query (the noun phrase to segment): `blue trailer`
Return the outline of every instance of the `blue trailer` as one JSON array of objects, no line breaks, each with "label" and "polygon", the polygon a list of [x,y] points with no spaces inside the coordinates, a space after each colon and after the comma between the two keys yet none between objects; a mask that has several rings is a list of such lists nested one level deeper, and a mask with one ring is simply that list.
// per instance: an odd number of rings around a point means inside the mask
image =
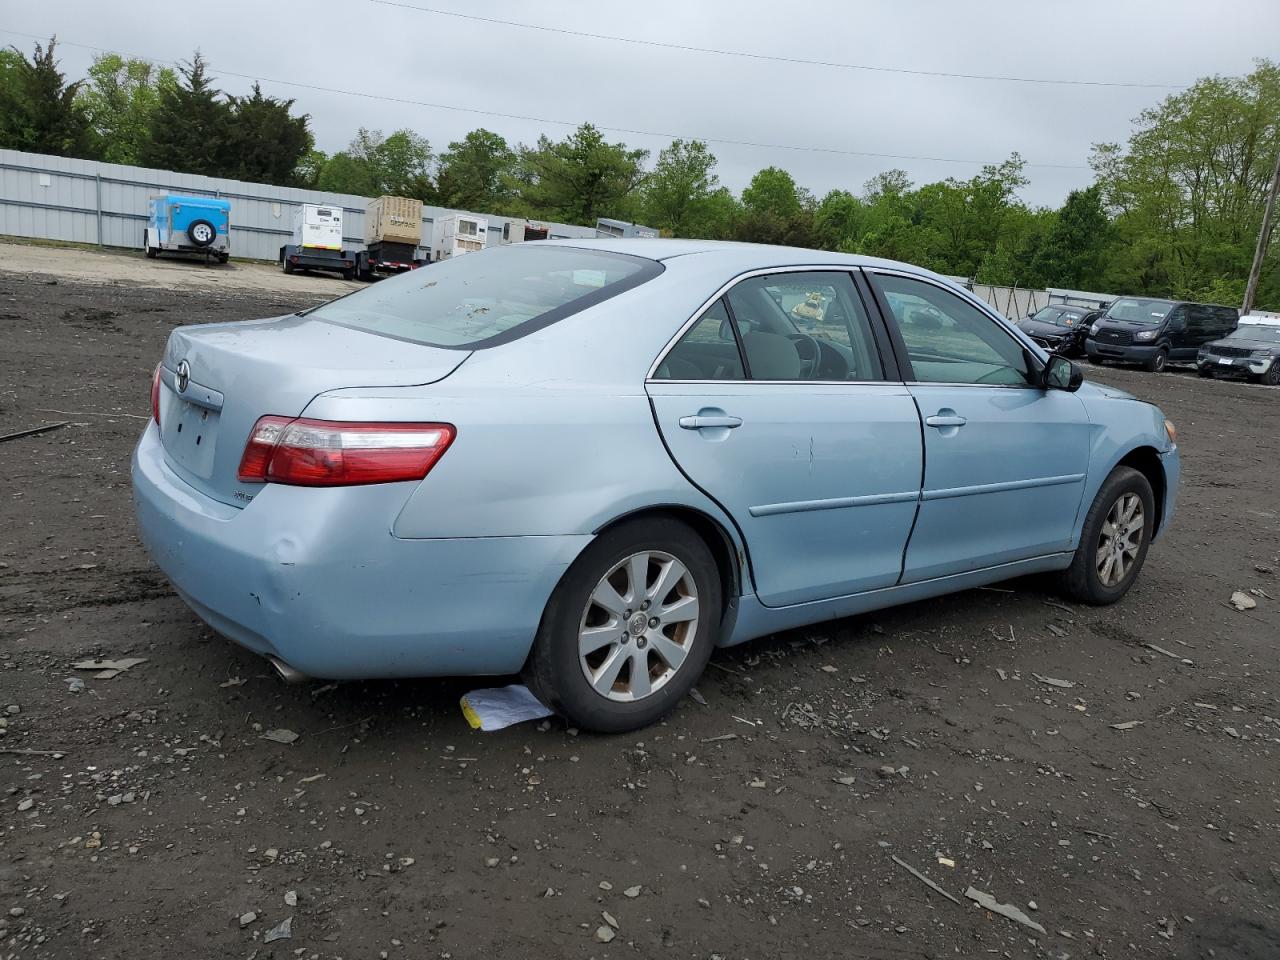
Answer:
[{"label": "blue trailer", "polygon": [[227,263],[230,254],[229,219],[231,204],[228,200],[206,197],[171,195],[166,194],[150,197],[147,226],[144,230],[144,248],[147,258],[154,258],[161,252],[201,254],[206,260],[215,259],[220,263]]}]

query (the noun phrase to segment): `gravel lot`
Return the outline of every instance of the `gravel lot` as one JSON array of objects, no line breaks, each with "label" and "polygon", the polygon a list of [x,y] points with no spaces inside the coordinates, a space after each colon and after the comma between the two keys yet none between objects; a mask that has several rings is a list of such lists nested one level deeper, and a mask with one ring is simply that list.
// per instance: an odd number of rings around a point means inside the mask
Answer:
[{"label": "gravel lot", "polygon": [[[1280,516],[1275,487],[1280,392],[1246,384],[1105,368],[1088,374],[1160,403],[1179,428],[1185,466],[1178,518],[1128,599],[1105,610],[1065,606],[1033,579],[777,636],[717,654],[693,699],[662,725],[627,737],[582,736],[555,721],[485,735],[468,730],[457,705],[467,680],[281,686],[261,661],[204,629],[151,566],[133,534],[127,458],[147,415],[148,376],[173,325],[284,313],[346,285],[317,279],[264,288],[237,282],[258,268],[238,268],[213,290],[192,283],[206,268],[167,266],[161,283],[138,280],[130,257],[115,271],[95,261],[97,283],[68,282],[82,255],[42,249],[40,268],[1,247],[0,278],[0,435],[60,419],[71,425],[0,447],[0,738],[0,957],[476,958],[541,957],[803,958],[1080,957],[1274,958],[1280,955],[1280,677],[1274,649],[1280,617]],[[970,885],[1020,909],[1044,934],[966,900]],[[110,680],[71,667],[83,658],[146,658]],[[1240,613],[1227,603],[1233,591],[1254,589],[1257,608]],[[300,735],[288,745],[261,737],[278,728]],[[291,917],[291,938],[266,942]],[[955,903],[926,886],[907,866],[936,883]]]}]

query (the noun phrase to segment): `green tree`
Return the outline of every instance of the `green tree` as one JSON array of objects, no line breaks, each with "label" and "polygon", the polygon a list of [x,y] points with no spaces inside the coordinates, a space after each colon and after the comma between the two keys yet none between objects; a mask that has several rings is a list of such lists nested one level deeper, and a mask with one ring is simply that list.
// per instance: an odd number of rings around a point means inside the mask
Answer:
[{"label": "green tree", "polygon": [[1103,205],[1101,185],[1095,184],[1087,189],[1071,191],[1063,205],[1057,212],[1040,248],[1034,258],[1035,273],[1048,285],[1073,289],[1099,289],[1103,284],[1103,274],[1112,228]]},{"label": "green tree", "polygon": [[647,179],[641,200],[642,217],[646,223],[676,236],[690,236],[693,227],[707,216],[706,205],[720,182],[714,171],[717,161],[704,142],[695,140],[687,141],[677,139],[661,152],[654,169]]},{"label": "green tree", "polygon": [[1110,288],[1185,297],[1210,288],[1219,278],[1243,278],[1247,273],[1262,212],[1266,186],[1280,143],[1280,65],[1260,59],[1247,77],[1206,77],[1140,114],[1127,144],[1097,144],[1092,160],[1107,208],[1114,218],[1116,241],[1107,262],[1106,283]]},{"label": "green tree", "polygon": [[784,222],[798,215],[802,208],[801,194],[792,176],[781,168],[769,167],[758,172],[742,192],[742,204],[747,215],[758,217],[772,217]]},{"label": "green tree", "polygon": [[585,123],[563,140],[555,142],[542,135],[535,147],[521,150],[517,173],[523,205],[533,216],[584,225],[593,225],[599,217],[625,217],[634,204],[632,195],[643,182],[645,176],[643,165],[649,151],[629,149],[624,143],[609,144],[593,125]]},{"label": "green tree", "polygon": [[158,103],[151,114],[150,133],[140,152],[140,162],[144,165],[186,173],[219,176],[224,174],[231,110],[207,73],[207,65],[198,50],[190,62],[179,67],[180,78],[177,83],[161,85]]},{"label": "green tree", "polygon": [[124,164],[139,164],[151,132],[152,118],[159,104],[162,88],[177,85],[177,74],[170,68],[157,66],[144,60],[126,58],[110,53],[95,57],[83,86],[78,90],[77,99],[86,116],[97,144],[96,153],[105,161]]},{"label": "green tree", "polygon": [[293,100],[281,100],[263,95],[256,82],[250,97],[229,97],[231,115],[224,147],[223,175],[241,180],[279,185],[299,185],[298,170],[300,164],[313,148],[314,140],[308,126],[309,116],[292,116]]},{"label": "green tree", "polygon": [[482,128],[471,131],[460,141],[450,142],[447,151],[440,156],[437,177],[437,191],[441,205],[458,209],[482,211],[504,212],[511,207],[514,196],[512,177],[517,157],[504,138],[497,134]]},{"label": "green tree", "polygon": [[12,47],[0,62],[0,147],[69,157],[90,158],[93,153],[93,142],[89,122],[82,105],[76,98],[82,82],[67,83],[55,57],[56,37],[45,47],[37,43],[30,60]]},{"label": "green tree", "polygon": [[428,140],[407,129],[398,130],[386,137],[379,131],[361,127],[346,150],[335,154],[324,163],[316,183],[320,189],[369,197],[384,195],[406,196],[430,202],[435,199],[435,190],[429,175],[432,154]]},{"label": "green tree", "polygon": [[357,158],[347,151],[340,151],[328,157],[324,162],[316,179],[316,188],[328,192],[345,193],[368,197],[379,195],[375,174],[371,166],[362,158]]},{"label": "green tree", "polygon": [[822,249],[839,250],[856,243],[861,236],[868,223],[868,209],[866,203],[845,190],[832,190],[818,203],[814,216],[815,238],[814,245]]}]

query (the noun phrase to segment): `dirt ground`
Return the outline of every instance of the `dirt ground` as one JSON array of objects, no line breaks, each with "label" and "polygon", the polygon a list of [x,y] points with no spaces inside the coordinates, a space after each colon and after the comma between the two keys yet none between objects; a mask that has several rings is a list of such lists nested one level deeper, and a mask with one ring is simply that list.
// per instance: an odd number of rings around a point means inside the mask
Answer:
[{"label": "dirt ground", "polygon": [[[276,314],[307,303],[302,286],[266,295],[136,285],[49,282],[47,277],[0,272],[0,434],[67,419],[65,428],[0,445],[0,907],[0,957],[435,958],[805,958],[1081,957],[1274,958],[1280,955],[1280,679],[1275,646],[1280,617],[1277,390],[1111,368],[1087,373],[1158,402],[1178,425],[1186,470],[1175,527],[1153,549],[1135,591],[1113,609],[1064,606],[1035,579],[770,637],[717,654],[698,689],[664,724],[627,737],[586,736],[553,721],[484,735],[467,728],[457,704],[468,680],[281,686],[261,660],[210,633],[173,594],[137,544],[130,503],[128,456],[148,413],[149,374],[173,325]],[[970,885],[1020,909],[1044,934],[966,900]],[[82,658],[146,658],[110,680],[71,667]],[[1227,602],[1234,590],[1255,590],[1256,609],[1239,612]],[[291,937],[268,943],[268,933],[291,917]],[[262,738],[276,728],[299,734],[289,745]]]},{"label": "dirt ground", "polygon": [[287,275],[276,265],[234,260],[226,264],[207,264],[195,258],[176,255],[147,259],[141,252],[117,249],[72,248],[24,243],[0,242],[0,271],[103,284],[152,287],[172,291],[178,289],[196,292],[256,294],[268,298],[278,295],[327,300],[362,286],[359,282],[342,280],[338,274],[321,272]]}]

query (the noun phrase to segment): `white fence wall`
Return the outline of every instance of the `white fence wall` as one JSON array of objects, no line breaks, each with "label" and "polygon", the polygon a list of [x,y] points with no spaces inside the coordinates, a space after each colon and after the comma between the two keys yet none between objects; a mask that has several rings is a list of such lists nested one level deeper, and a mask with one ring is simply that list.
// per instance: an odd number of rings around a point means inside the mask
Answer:
[{"label": "white fence wall", "polygon": [[[219,197],[231,200],[231,248],[232,256],[275,261],[283,244],[290,242],[294,207],[302,203],[323,203],[344,208],[344,241],[354,249],[364,248],[366,197],[276,186],[0,149],[0,234],[141,249],[149,197],[156,194],[173,193]],[[594,228],[547,223],[552,237],[594,237]],[[432,241],[432,223],[442,215],[456,211],[424,206],[424,246]],[[489,221],[491,242],[500,242],[503,224],[512,219],[481,213]]]}]

